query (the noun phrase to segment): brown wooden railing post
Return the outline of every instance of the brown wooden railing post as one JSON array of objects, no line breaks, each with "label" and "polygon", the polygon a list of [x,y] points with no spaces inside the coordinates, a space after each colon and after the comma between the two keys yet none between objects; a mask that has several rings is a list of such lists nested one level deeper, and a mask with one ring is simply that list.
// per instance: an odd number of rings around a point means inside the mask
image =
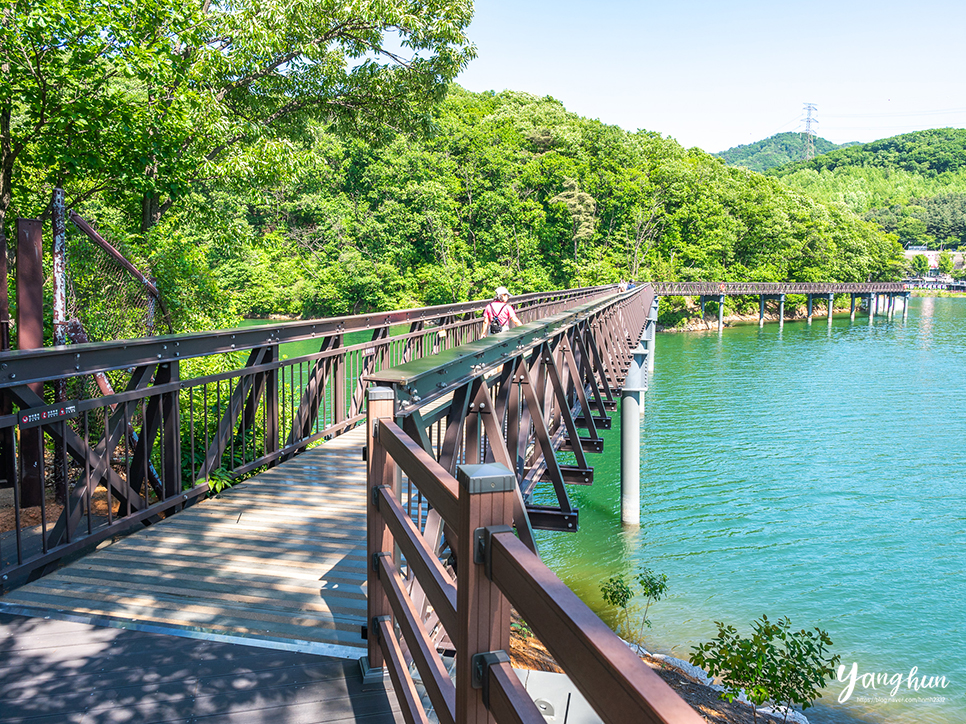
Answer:
[{"label": "brown wooden railing post", "polygon": [[[161,401],[161,431],[163,448],[162,473],[164,484],[163,498],[167,499],[179,495],[182,488],[181,471],[180,394],[177,391],[163,394]],[[166,381],[171,382],[180,380],[180,364],[177,360],[159,366],[159,377],[162,373],[161,369],[166,368],[163,374]]]},{"label": "brown wooden railing post", "polygon": [[[0,229],[0,353],[10,350],[10,331],[7,251],[7,238]],[[0,488],[13,488],[15,483],[17,462],[16,458],[13,427],[2,427],[0,431]],[[0,392],[0,415],[7,415],[12,413],[12,403],[9,396],[4,392]]]},{"label": "brown wooden railing post", "polygon": [[[17,325],[18,349],[24,350],[44,347],[43,330],[43,278],[42,257],[43,225],[39,219],[17,219],[18,244],[17,251]],[[21,486],[20,505],[24,508],[41,505],[44,498],[43,468],[44,460],[42,427],[21,431],[20,441],[21,463]],[[30,383],[30,389],[39,396],[43,396],[43,383]]]},{"label": "brown wooden railing post", "polygon": [[[264,454],[269,455],[277,452],[279,448],[279,368],[274,368],[265,372],[265,386],[264,399],[265,409]],[[266,361],[276,362],[280,359],[279,345],[271,345]],[[269,462],[269,467],[273,467],[279,463],[274,459]]]},{"label": "brown wooden railing post", "polygon": [[392,615],[390,604],[379,577],[379,555],[393,555],[393,538],[379,510],[376,489],[383,486],[391,487],[395,499],[396,465],[383,446],[375,439],[374,432],[380,418],[392,419],[394,415],[395,393],[391,387],[373,387],[368,389],[367,426],[367,459],[368,463],[367,504],[367,593],[368,605],[367,620],[368,628],[367,655],[360,662],[366,683],[383,680],[383,655],[379,642],[379,618]]},{"label": "brown wooden railing post", "polygon": [[493,464],[459,466],[457,477],[460,486],[457,552],[457,601],[458,629],[456,633],[457,658],[456,681],[456,721],[462,724],[489,724],[495,721],[483,701],[482,690],[472,686],[474,657],[479,654],[509,650],[510,605],[501,592],[488,578],[485,563],[480,556],[486,527],[512,525],[516,477],[505,465]]}]

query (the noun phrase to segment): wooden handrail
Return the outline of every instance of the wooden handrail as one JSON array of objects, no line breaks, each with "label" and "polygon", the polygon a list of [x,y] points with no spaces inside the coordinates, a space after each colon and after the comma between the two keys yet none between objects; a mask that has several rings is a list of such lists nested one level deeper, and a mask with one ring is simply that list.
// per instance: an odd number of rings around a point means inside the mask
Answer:
[{"label": "wooden handrail", "polygon": [[531,627],[598,714],[609,724],[639,723],[644,724],[702,724],[703,720],[609,628],[534,554],[510,533],[495,533],[491,539],[491,560],[492,580]]},{"label": "wooden handrail", "polygon": [[376,620],[378,627],[374,633],[378,636],[381,648],[385,657],[389,674],[406,724],[429,724],[428,719],[423,709],[417,690],[404,662],[404,656],[398,641],[392,629],[391,619],[387,616]]},{"label": "wooden handrail", "polygon": [[458,517],[458,485],[456,479],[436,460],[413,440],[395,423],[390,419],[381,419],[375,434],[380,443],[402,469],[431,505],[436,509],[447,524],[455,527]]},{"label": "wooden handrail", "polygon": [[379,507],[396,543],[430,601],[444,629],[449,632],[456,631],[456,586],[447,574],[439,561],[427,547],[423,537],[395,499],[388,488],[379,488]]},{"label": "wooden handrail", "polygon": [[410,648],[410,652],[418,671],[422,674],[427,693],[436,711],[441,724],[455,724],[455,687],[431,641],[422,626],[420,618],[400,576],[393,565],[391,555],[385,554],[379,557],[379,578],[386,593],[396,619]]},{"label": "wooden handrail", "polygon": [[488,676],[488,707],[500,724],[546,724],[546,720],[536,706],[509,662],[505,662],[489,667]]}]

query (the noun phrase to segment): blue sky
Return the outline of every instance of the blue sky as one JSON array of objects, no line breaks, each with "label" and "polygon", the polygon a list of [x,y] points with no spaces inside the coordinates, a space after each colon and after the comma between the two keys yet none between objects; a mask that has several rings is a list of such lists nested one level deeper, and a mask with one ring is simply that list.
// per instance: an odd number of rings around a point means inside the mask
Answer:
[{"label": "blue sky", "polygon": [[923,0],[917,2],[808,0],[798,3],[740,0],[731,3],[690,0],[655,2],[545,0],[476,0],[474,20],[468,32],[480,53],[456,82],[473,91],[512,89],[557,98],[571,111],[631,130],[644,128],[714,153],[785,131],[804,131],[804,103],[815,103],[818,135],[834,142],[868,141],[932,127],[966,127],[966,2]]}]

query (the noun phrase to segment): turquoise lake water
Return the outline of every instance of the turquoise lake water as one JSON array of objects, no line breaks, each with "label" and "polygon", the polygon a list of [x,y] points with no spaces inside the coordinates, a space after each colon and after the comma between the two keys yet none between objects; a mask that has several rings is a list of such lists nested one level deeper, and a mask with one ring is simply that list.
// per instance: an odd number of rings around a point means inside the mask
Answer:
[{"label": "turquoise lake water", "polygon": [[[908,317],[827,321],[746,326],[705,333],[660,335],[642,423],[642,527],[624,530],[619,521],[619,424],[606,433],[606,454],[591,457],[597,473],[594,486],[569,488],[581,514],[578,534],[539,533],[541,554],[560,577],[609,621],[614,616],[601,601],[598,585],[612,574],[635,571],[641,563],[668,575],[670,596],[650,608],[653,627],[644,634],[649,648],[687,659],[692,646],[715,636],[714,620],[730,623],[746,634],[754,618],[788,616],[796,629],[818,626],[828,631],[847,671],[903,677],[896,694],[881,679],[874,690],[859,679],[848,701],[838,703],[847,685],[836,681],[827,687],[820,704],[806,712],[812,722],[963,723],[966,717],[966,299],[913,299]],[[914,678],[945,677],[947,688],[910,689],[909,673],[915,667]]]}]

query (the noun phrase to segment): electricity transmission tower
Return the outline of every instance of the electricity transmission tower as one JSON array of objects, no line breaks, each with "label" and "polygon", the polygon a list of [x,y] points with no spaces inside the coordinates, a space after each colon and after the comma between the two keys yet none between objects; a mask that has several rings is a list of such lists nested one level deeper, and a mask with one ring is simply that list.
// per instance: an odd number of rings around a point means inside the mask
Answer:
[{"label": "electricity transmission tower", "polygon": [[816,134],[812,124],[818,125],[818,120],[812,117],[812,113],[817,110],[817,105],[810,103],[805,103],[804,108],[806,112],[805,139],[805,147],[804,160],[808,161],[815,157],[815,153],[814,138]]}]

